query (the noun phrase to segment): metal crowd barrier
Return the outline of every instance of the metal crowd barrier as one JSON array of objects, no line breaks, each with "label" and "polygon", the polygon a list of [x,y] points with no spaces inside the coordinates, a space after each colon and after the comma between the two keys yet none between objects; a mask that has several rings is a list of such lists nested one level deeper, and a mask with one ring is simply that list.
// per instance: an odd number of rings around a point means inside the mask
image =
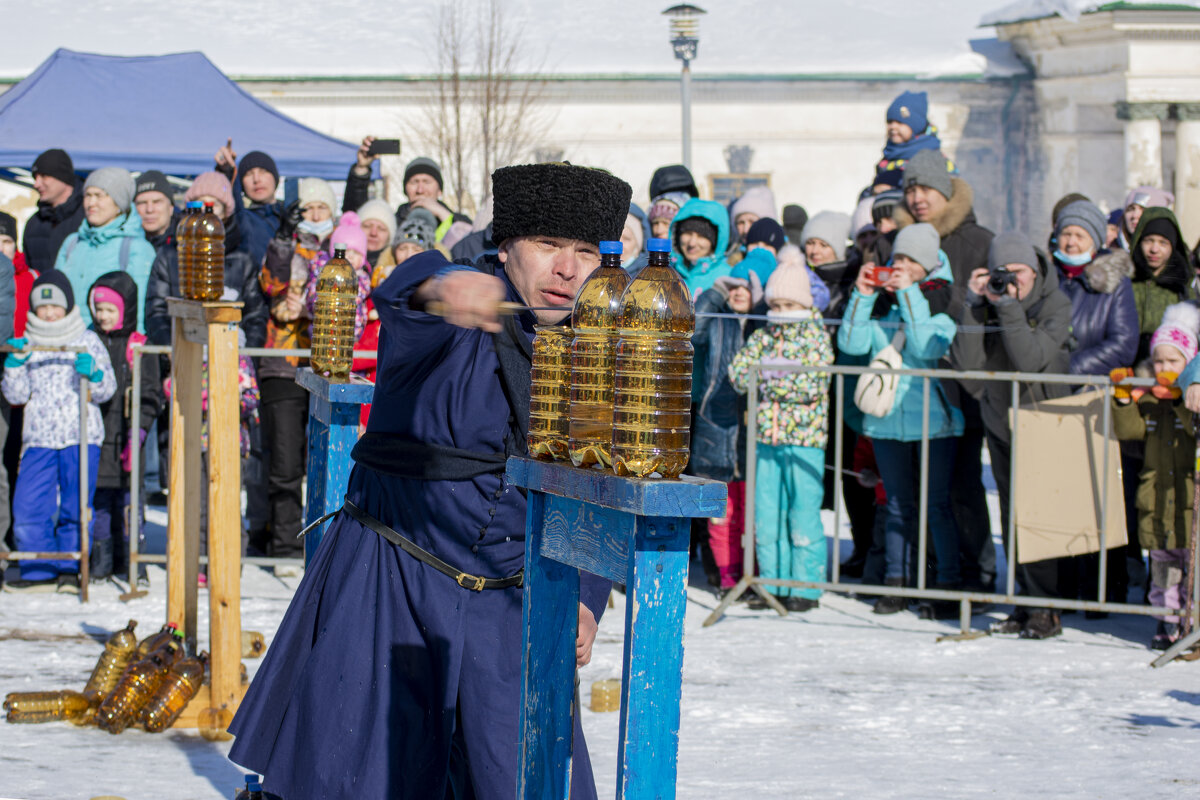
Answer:
[{"label": "metal crowd barrier", "polygon": [[[1112,383],[1106,376],[924,369],[887,369],[845,365],[819,366],[774,364],[767,366],[752,364],[747,396],[747,453],[743,576],[705,620],[705,627],[714,624],[749,587],[780,615],[787,613],[778,599],[761,587],[772,586],[815,589],[869,595],[889,595],[918,599],[958,601],[961,636],[971,633],[971,604],[980,603],[1154,616],[1183,615],[1186,610],[1106,601],[1107,563],[1109,446],[1103,447],[1099,541],[1099,582],[1096,600],[1033,597],[1016,593],[1016,508],[1011,496],[1005,537],[1006,581],[1004,594],[927,588],[929,427],[931,381],[935,379],[1010,382],[1012,409],[1018,409],[1021,383],[1034,383],[1092,387],[1102,390],[1104,400],[1101,424],[1106,440],[1111,437]],[[859,376],[880,373],[903,375],[923,379],[922,431],[919,474],[918,571],[917,587],[900,587],[841,582],[839,549],[842,538],[842,470],[845,384],[845,375]],[[834,419],[830,420],[834,433],[834,526],[831,574],[829,581],[804,581],[763,578],[755,575],[755,498],[757,431],[756,407],[760,374],[761,370],[830,373],[836,381]],[[1200,570],[1192,570],[1192,628],[1200,630]],[[1010,433],[1010,493],[1015,490],[1018,464],[1016,425]],[[1155,385],[1152,379],[1129,379],[1126,385],[1148,387]]]}]

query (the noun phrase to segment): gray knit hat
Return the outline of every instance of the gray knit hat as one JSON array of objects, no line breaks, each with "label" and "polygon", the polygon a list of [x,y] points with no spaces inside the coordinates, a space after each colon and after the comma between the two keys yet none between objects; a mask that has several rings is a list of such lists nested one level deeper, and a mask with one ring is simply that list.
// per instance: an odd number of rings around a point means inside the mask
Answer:
[{"label": "gray knit hat", "polygon": [[892,250],[894,255],[904,255],[920,264],[925,270],[927,274],[931,274],[937,269],[939,262],[940,237],[933,225],[926,223],[917,223],[906,226],[898,231]]},{"label": "gray knit hat", "polygon": [[1093,241],[1093,253],[1103,248],[1106,240],[1106,230],[1107,220],[1102,211],[1090,201],[1081,200],[1070,203],[1060,212],[1055,229],[1056,235],[1060,234],[1064,228],[1070,225],[1078,226],[1086,231]]},{"label": "gray knit hat", "polygon": [[948,199],[953,195],[953,188],[946,158],[939,151],[931,150],[922,150],[906,162],[901,186],[904,190],[912,186],[923,186],[936,190]]},{"label": "gray knit hat", "polygon": [[851,223],[849,215],[831,211],[822,211],[809,218],[804,227],[800,237],[799,245],[802,249],[809,239],[817,239],[824,242],[832,247],[835,253],[837,261],[844,261]]},{"label": "gray knit hat", "polygon": [[1022,232],[1008,231],[997,235],[991,243],[988,254],[988,269],[993,271],[996,267],[1011,264],[1023,264],[1029,266],[1037,273],[1039,269],[1039,262],[1034,247],[1030,241]]},{"label": "gray knit hat", "polygon": [[129,212],[135,191],[135,182],[130,172],[122,168],[116,167],[104,167],[94,171],[88,176],[83,189],[94,187],[101,189],[111,197],[122,213]]}]

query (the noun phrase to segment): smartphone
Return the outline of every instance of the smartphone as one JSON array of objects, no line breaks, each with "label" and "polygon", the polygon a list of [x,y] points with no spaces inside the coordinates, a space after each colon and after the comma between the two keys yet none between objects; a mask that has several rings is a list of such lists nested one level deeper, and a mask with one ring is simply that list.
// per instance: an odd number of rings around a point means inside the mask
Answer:
[{"label": "smartphone", "polygon": [[880,287],[885,286],[892,274],[894,267],[880,266],[874,266],[872,273],[872,279],[875,286]]},{"label": "smartphone", "polygon": [[401,151],[400,139],[375,139],[370,146],[368,152],[369,155],[399,155]]}]

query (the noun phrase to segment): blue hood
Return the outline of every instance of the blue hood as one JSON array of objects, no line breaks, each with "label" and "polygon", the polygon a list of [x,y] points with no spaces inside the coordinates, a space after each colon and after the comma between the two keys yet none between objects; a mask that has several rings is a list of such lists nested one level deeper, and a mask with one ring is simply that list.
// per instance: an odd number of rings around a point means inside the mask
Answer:
[{"label": "blue hood", "polygon": [[699,217],[713,224],[717,231],[717,240],[714,250],[714,255],[701,260],[701,264],[709,258],[721,258],[729,246],[729,226],[728,213],[724,206],[716,202],[695,198],[686,202],[672,221],[669,235],[672,245],[672,251],[674,255],[678,255],[682,264],[683,259],[679,252],[677,240],[677,230],[679,223],[688,218]]}]

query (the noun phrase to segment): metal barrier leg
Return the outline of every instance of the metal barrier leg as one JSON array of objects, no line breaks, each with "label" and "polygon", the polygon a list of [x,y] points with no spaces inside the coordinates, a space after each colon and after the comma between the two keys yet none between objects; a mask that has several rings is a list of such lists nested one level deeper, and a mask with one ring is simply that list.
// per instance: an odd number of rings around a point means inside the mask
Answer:
[{"label": "metal barrier leg", "polygon": [[1015,422],[1016,411],[1019,406],[1019,384],[1014,379],[1011,383],[1011,401],[1012,415],[1010,419],[1009,463],[1010,470],[1007,504],[1008,513],[1007,524],[1007,559],[1006,594],[1010,597],[1015,596],[1016,546],[1016,527],[1015,523],[1016,511],[1015,495],[1016,477],[1016,458],[1017,432]]},{"label": "metal barrier leg", "polygon": [[923,388],[922,435],[921,443],[919,477],[918,553],[918,588],[924,590],[927,586],[928,536],[928,483],[929,461],[929,435],[930,377],[923,377]]},{"label": "metal barrier leg", "polygon": [[90,382],[87,376],[80,375],[79,408],[80,413],[79,434],[79,542],[80,558],[78,576],[80,583],[80,601],[84,603],[88,602],[89,596],[88,590],[90,581],[90,538],[89,533],[91,516],[89,485],[89,452],[87,423],[90,388]]},{"label": "metal barrier leg", "polygon": [[834,535],[832,553],[832,583],[840,583],[840,551],[843,492],[844,420],[844,407],[843,403],[844,387],[844,375],[836,375],[834,441],[835,450],[834,461]]},{"label": "metal barrier leg", "polygon": [[1107,518],[1109,481],[1108,474],[1110,464],[1108,443],[1111,430],[1111,402],[1110,388],[1106,386],[1102,390],[1103,407],[1102,412],[1103,451],[1102,458],[1101,496],[1102,509],[1099,518],[1099,570],[1097,602],[1105,602],[1107,595],[1107,579],[1108,559],[1107,538],[1108,522]]},{"label": "metal barrier leg", "polygon": [[142,352],[136,346],[133,350],[130,401],[130,463],[129,502],[126,525],[129,543],[127,548],[128,564],[128,591],[120,595],[119,599],[124,602],[148,595],[146,590],[138,589],[137,580],[140,551],[140,507],[142,487],[141,478],[141,448],[133,443],[140,443],[141,413],[140,404],[142,376],[141,371]]}]

